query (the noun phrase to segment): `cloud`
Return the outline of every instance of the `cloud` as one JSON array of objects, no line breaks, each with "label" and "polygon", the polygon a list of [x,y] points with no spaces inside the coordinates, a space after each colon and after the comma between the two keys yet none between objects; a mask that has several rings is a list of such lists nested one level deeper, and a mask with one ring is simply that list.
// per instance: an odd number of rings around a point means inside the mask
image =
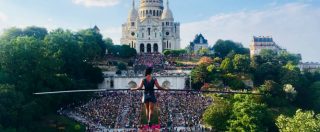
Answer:
[{"label": "cloud", "polygon": [[8,19],[7,15],[4,15],[6,14],[0,11],[0,22],[8,21],[6,20]]},{"label": "cloud", "polygon": [[273,7],[268,7],[268,9],[260,10],[235,12],[237,13],[219,14],[211,17],[205,20],[182,24],[181,29],[182,47],[186,46],[194,37],[197,33],[203,33],[208,39],[210,44],[214,44],[219,39],[228,39],[243,43],[247,48],[253,35],[258,36],[273,36],[274,40],[282,47],[288,49],[288,51],[302,54],[304,61],[320,61],[318,49],[320,49],[320,45],[318,40],[320,32],[320,9],[311,5],[299,3],[291,3],[285,5]]},{"label": "cloud", "polygon": [[74,3],[79,5],[83,5],[87,7],[104,7],[113,6],[117,5],[120,1],[121,0],[72,0],[73,2]]},{"label": "cloud", "polygon": [[7,24],[7,22],[8,18],[6,14],[0,11],[0,35],[3,33],[3,29],[6,28]]},{"label": "cloud", "polygon": [[122,34],[121,30],[122,31],[121,27],[109,27],[102,29],[101,32],[105,38],[111,38],[115,44],[120,44],[120,39]]}]

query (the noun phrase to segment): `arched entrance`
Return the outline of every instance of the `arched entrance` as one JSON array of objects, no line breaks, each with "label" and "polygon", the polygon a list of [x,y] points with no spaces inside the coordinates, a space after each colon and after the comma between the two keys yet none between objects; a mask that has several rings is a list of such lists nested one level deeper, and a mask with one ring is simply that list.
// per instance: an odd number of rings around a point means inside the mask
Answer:
[{"label": "arched entrance", "polygon": [[137,86],[137,84],[133,81],[131,81],[128,83],[130,89],[131,88],[136,88]]},{"label": "arched entrance", "polygon": [[165,81],[162,83],[162,87],[169,88],[171,84],[170,83],[169,81]]},{"label": "arched entrance", "polygon": [[154,52],[158,52],[158,45],[159,44],[155,43],[153,49],[154,47]]},{"label": "arched entrance", "polygon": [[151,45],[151,44],[147,44],[147,53],[151,53],[151,48],[152,50]]},{"label": "arched entrance", "polygon": [[110,87],[113,88],[114,88],[114,81],[112,79],[110,82]]},{"label": "arched entrance", "polygon": [[140,46],[140,53],[144,53],[145,51],[145,47],[143,43],[141,43]]}]

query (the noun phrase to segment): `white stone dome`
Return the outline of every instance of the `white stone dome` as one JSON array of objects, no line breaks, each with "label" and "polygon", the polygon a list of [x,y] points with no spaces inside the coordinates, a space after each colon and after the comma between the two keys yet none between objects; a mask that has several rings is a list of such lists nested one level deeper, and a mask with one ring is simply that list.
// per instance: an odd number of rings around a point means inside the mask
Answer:
[{"label": "white stone dome", "polygon": [[129,12],[128,20],[131,21],[135,21],[139,16],[138,12],[135,8],[135,1],[133,0],[132,4],[132,8]]},{"label": "white stone dome", "polygon": [[129,13],[128,20],[133,21],[135,21],[137,19],[139,15],[138,16],[138,11],[134,8],[132,8]]},{"label": "white stone dome", "polygon": [[173,19],[173,14],[171,10],[167,8],[165,9],[164,9],[162,14],[161,19],[166,20],[173,20],[174,18]]},{"label": "white stone dome", "polygon": [[174,19],[173,14],[169,7],[169,3],[167,0],[167,6],[163,11],[161,18],[161,19],[166,20],[173,20]]}]

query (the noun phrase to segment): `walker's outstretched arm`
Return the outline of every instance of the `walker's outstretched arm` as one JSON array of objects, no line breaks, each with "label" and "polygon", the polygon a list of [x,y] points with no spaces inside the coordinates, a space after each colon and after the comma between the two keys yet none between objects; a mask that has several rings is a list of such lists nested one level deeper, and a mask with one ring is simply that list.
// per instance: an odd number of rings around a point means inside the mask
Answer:
[{"label": "walker's outstretched arm", "polygon": [[163,90],[170,90],[167,88],[161,87],[158,82],[159,81],[155,80],[155,85],[158,89]]},{"label": "walker's outstretched arm", "polygon": [[139,86],[135,88],[131,88],[131,90],[138,90],[143,88],[143,80],[142,80]]}]

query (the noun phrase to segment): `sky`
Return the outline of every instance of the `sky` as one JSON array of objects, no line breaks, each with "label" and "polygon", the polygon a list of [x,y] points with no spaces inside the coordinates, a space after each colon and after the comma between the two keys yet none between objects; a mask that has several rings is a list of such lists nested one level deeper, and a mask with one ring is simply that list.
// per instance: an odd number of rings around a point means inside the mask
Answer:
[{"label": "sky", "polygon": [[[201,33],[207,38],[211,47],[218,39],[231,40],[241,43],[248,48],[253,36],[272,36],[277,44],[283,48],[287,49],[289,52],[302,54],[303,61],[320,62],[320,41],[317,40],[320,38],[320,0],[170,0],[170,6],[176,21],[181,23],[181,47],[186,47],[194,38],[196,34]],[[37,26],[46,27],[49,31],[59,27],[75,31],[92,27],[96,25],[100,28],[101,32],[105,38],[110,37],[117,45],[120,41],[121,33],[121,26],[127,19],[128,13],[131,6],[132,0],[0,0],[0,34],[5,28],[16,27]],[[136,0],[136,7],[138,8],[140,0]]]}]

